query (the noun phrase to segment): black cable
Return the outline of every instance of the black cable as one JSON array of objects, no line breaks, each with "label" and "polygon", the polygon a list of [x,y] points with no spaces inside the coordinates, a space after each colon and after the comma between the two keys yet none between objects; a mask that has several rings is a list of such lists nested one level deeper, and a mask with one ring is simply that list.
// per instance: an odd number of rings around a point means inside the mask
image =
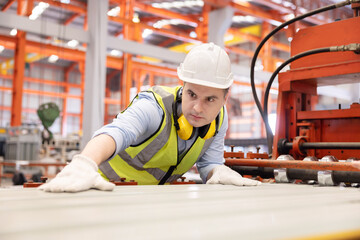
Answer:
[{"label": "black cable", "polygon": [[288,64],[300,58],[311,55],[320,53],[329,52],[331,51],[330,47],[325,47],[327,48],[321,48],[315,49],[300,53],[290,58],[280,65],[273,73],[267,85],[264,96],[264,107],[263,111],[265,119],[268,121],[268,100],[271,87],[272,84],[275,78],[280,71]]},{"label": "black cable", "polygon": [[257,107],[263,120],[265,125],[267,138],[269,155],[272,156],[272,147],[273,135],[267,120],[265,117],[263,109],[259,100],[256,93],[254,73],[255,64],[260,51],[263,46],[269,38],[282,29],[286,26],[294,22],[319,13],[340,7],[353,3],[351,0],[347,0],[342,2],[317,9],[296,17],[290,20],[283,23],[270,32],[260,43],[255,51],[254,55],[252,59],[250,70],[250,80],[253,96]]}]

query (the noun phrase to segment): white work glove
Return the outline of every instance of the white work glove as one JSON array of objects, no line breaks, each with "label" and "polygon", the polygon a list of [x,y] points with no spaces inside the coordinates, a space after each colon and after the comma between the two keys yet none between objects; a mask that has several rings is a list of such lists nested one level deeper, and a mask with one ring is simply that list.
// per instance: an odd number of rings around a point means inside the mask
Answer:
[{"label": "white work glove", "polygon": [[360,161],[354,161],[352,164],[353,166],[360,169]]},{"label": "white work glove", "polygon": [[246,186],[257,186],[261,184],[261,182],[254,180],[246,178],[243,178],[240,174],[235,171],[224,165],[218,165],[212,170],[213,172],[212,176],[210,178],[206,183],[207,184],[222,184],[227,185]]},{"label": "white work glove", "polygon": [[93,160],[86,156],[78,154],[74,156],[70,164],[64,167],[64,169],[59,173],[56,176],[53,180],[38,187],[41,190],[48,192],[77,192],[87,190],[92,188],[109,191],[113,190],[115,185],[103,179],[98,171],[98,166]]}]

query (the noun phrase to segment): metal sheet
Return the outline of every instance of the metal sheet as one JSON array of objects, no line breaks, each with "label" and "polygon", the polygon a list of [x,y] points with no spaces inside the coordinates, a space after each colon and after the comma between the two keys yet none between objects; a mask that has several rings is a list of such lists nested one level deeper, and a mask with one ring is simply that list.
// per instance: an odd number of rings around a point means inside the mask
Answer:
[{"label": "metal sheet", "polygon": [[360,190],[355,188],[331,187],[321,187],[306,185],[282,184],[263,184],[258,187],[241,187],[218,185],[198,185],[142,186],[117,186],[113,192],[105,192],[93,190],[77,193],[47,193],[34,189],[10,188],[0,190],[0,240],[14,239],[120,239],[264,239],[284,239],[360,229]]}]

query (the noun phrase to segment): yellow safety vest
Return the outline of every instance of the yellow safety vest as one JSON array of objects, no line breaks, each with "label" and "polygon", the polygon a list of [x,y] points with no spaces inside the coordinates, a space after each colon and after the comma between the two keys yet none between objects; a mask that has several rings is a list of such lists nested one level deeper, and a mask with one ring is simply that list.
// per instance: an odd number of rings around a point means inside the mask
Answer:
[{"label": "yellow safety vest", "polygon": [[[213,141],[214,137],[205,140],[199,137],[195,141],[185,154],[179,157],[178,148],[178,137],[176,129],[174,125],[173,110],[172,106],[175,100],[177,92],[181,86],[174,88],[155,86],[145,92],[151,92],[164,112],[162,122],[158,130],[151,136],[140,144],[136,145],[132,145],[117,155],[113,159],[103,162],[99,167],[99,171],[105,179],[117,181],[126,177],[126,181],[133,180],[142,185],[166,184],[174,181],[188,171],[205,152]],[[222,108],[220,114],[220,122],[217,130],[219,130],[222,124],[224,115],[224,108]]]}]

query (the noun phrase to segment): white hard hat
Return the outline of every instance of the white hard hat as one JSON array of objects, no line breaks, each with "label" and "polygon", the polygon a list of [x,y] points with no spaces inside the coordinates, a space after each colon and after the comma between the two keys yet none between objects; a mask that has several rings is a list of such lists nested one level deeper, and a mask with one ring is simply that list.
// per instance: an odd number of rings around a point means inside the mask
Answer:
[{"label": "white hard hat", "polygon": [[229,57],[223,49],[216,45],[212,43],[206,43],[195,47],[187,54],[184,60],[177,69],[178,76],[182,81],[205,86],[216,88],[225,89],[230,87],[233,82],[233,75],[231,71],[231,65]]}]

